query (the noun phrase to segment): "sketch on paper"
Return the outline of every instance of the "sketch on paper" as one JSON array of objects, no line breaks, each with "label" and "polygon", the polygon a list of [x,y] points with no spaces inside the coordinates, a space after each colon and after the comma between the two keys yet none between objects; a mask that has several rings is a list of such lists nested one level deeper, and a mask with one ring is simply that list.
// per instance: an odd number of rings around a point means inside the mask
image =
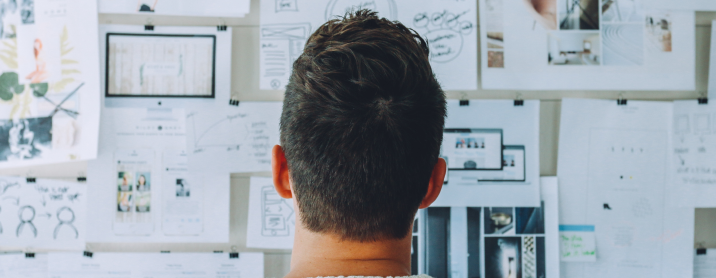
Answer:
[{"label": "sketch on paper", "polygon": [[297,0],[275,0],[276,2],[275,12],[277,13],[282,12],[294,12],[298,11],[298,9]]},{"label": "sketch on paper", "polygon": [[261,188],[262,196],[262,235],[272,237],[284,237],[292,235],[289,228],[295,226],[295,217],[292,205],[285,199],[279,196],[273,186],[266,186]]},{"label": "sketch on paper", "polygon": [[0,224],[7,228],[9,224],[12,228],[12,233],[3,233],[0,229],[0,241],[3,245],[16,247],[31,246],[37,247],[82,248],[84,244],[84,212],[86,189],[84,184],[38,179],[34,182],[28,182],[24,179],[0,177],[0,184],[14,184],[0,194]]},{"label": "sketch on paper", "polygon": [[394,0],[373,0],[369,1],[361,0],[331,0],[326,7],[325,18],[326,21],[342,16],[352,11],[366,9],[377,12],[379,16],[392,20],[398,20],[398,14],[397,6]]},{"label": "sketch on paper", "polygon": [[430,50],[430,59],[432,62],[443,63],[449,62],[457,58],[461,53],[465,41],[463,36],[468,35],[473,32],[474,26],[472,22],[464,18],[468,11],[463,11],[455,13],[445,10],[441,12],[429,14],[427,12],[417,14],[414,18],[413,22],[414,28],[418,29],[428,43]]},{"label": "sketch on paper", "polygon": [[272,24],[262,25],[260,29],[261,43],[261,57],[263,67],[262,72],[262,77],[269,79],[271,89],[277,90],[285,86],[292,69],[292,63],[302,54],[305,43],[312,31],[310,23],[298,23],[296,24]]},{"label": "sketch on paper", "polygon": [[[236,113],[238,114],[229,115],[214,123],[209,125],[204,131],[200,132],[193,117],[190,115],[194,129],[194,153],[204,152],[208,148],[220,148],[229,151],[238,151],[248,149],[254,155],[265,157],[267,153],[272,146],[268,143],[270,138],[265,129],[269,126],[264,120],[246,121],[248,115],[243,113]],[[231,131],[229,137],[225,136],[226,131]]]}]

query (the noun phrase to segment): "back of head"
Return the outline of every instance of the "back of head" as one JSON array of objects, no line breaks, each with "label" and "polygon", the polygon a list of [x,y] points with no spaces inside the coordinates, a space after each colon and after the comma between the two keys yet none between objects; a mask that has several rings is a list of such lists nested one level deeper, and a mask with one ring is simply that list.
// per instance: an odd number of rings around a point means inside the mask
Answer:
[{"label": "back of head", "polygon": [[328,22],[320,27],[309,39],[302,54],[293,65],[293,72],[286,90],[281,125],[281,144],[285,153],[295,196],[301,215],[300,223],[311,232],[334,234],[345,240],[367,241],[403,238],[408,235],[412,219],[426,193],[432,170],[438,159],[446,111],[445,96],[431,69],[427,44],[418,34],[399,23],[380,18],[373,12],[362,10]]}]

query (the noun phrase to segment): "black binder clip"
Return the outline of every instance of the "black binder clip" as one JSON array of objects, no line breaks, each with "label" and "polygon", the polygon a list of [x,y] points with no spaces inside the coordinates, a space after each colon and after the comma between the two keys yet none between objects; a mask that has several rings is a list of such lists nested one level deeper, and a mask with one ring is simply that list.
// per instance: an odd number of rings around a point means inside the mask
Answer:
[{"label": "black binder clip", "polygon": [[152,24],[152,20],[151,18],[147,18],[146,23],[144,26],[144,30],[147,31],[154,31],[154,25]]},{"label": "black binder clip", "polygon": [[524,100],[521,99],[521,93],[517,93],[517,96],[515,100],[514,101],[514,106],[524,106]]},{"label": "black binder clip", "polygon": [[239,253],[237,251],[238,247],[234,246],[232,246],[231,249],[232,250],[229,254],[229,258],[232,259],[239,259]]},{"label": "black binder clip", "polygon": [[225,25],[218,25],[217,27],[217,31],[227,31],[227,26]]},{"label": "black binder clip", "polygon": [[703,245],[703,243],[699,243],[699,248],[697,248],[696,253],[696,255],[705,255],[707,254],[707,250]]},{"label": "black binder clip", "polygon": [[32,177],[27,177],[26,180],[27,183],[36,183],[36,178]]},{"label": "black binder clip", "polygon": [[93,256],[93,252],[89,251],[84,251],[83,254],[84,257],[92,258]]},{"label": "black binder clip", "polygon": [[238,100],[230,99],[229,104],[229,105],[234,106],[239,106],[240,101]]},{"label": "black binder clip", "polygon": [[707,93],[702,92],[700,98],[698,98],[698,104],[703,105],[709,104],[708,103],[708,98],[706,94]]},{"label": "black binder clip", "polygon": [[621,93],[620,92],[619,97],[617,100],[617,105],[622,106],[628,105],[627,104],[627,98],[626,100],[623,96],[623,93]]},{"label": "black binder clip", "polygon": [[87,178],[82,176],[80,177],[78,177],[77,180],[79,182],[86,182],[87,180]]},{"label": "black binder clip", "polygon": [[460,100],[459,103],[460,106],[469,106],[469,100]]},{"label": "black binder clip", "polygon": [[25,253],[25,258],[35,258],[35,253],[33,253],[27,252],[29,253]]}]

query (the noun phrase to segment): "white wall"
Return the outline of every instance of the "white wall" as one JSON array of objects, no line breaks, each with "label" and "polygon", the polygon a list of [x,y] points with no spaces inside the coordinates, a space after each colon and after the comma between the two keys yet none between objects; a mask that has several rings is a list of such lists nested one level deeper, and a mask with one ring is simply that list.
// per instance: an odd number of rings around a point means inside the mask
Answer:
[{"label": "white wall", "polygon": [[[282,91],[262,91],[258,90],[259,70],[259,54],[258,49],[259,39],[258,0],[252,0],[252,11],[246,18],[236,19],[198,18],[151,16],[154,25],[195,25],[212,26],[224,23],[233,27],[232,82],[233,97],[243,100],[282,100]],[[218,250],[230,251],[233,245],[240,251],[267,251],[265,269],[266,277],[281,277],[288,271],[290,260],[290,251],[250,249],[245,247],[249,183],[249,174],[233,174],[231,181],[231,224],[230,243],[226,244],[118,244],[98,243],[90,244],[89,248],[94,251],[136,251],[157,252],[163,250],[170,250],[175,252],[190,251],[200,252]],[[556,175],[558,137],[561,98],[593,98],[616,99],[621,92],[615,91],[520,91],[523,99],[541,99],[540,140],[540,152],[541,174],[545,176]],[[697,13],[696,40],[696,91],[663,92],[631,91],[622,93],[627,99],[655,100],[668,101],[676,99],[696,99],[701,91],[706,91],[707,85],[711,21],[716,18],[716,13]],[[56,178],[73,178],[85,174],[86,162],[71,163],[0,171],[0,175],[14,175]],[[716,209],[697,210],[696,219],[696,242],[701,242],[707,247],[716,249]],[[455,91],[447,92],[448,98],[512,99],[518,93],[514,91],[480,91]],[[134,24],[143,25],[147,22],[148,16],[111,15],[99,15],[100,23],[109,24]],[[269,173],[256,173],[261,176]]]}]

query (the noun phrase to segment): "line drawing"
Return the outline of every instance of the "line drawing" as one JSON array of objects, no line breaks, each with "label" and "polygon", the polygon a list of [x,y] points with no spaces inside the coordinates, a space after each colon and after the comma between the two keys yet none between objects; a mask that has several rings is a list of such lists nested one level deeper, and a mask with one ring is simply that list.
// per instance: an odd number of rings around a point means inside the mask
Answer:
[{"label": "line drawing", "polygon": [[294,212],[292,206],[284,199],[278,195],[273,186],[264,186],[261,191],[262,225],[262,235],[269,237],[286,237],[291,235],[291,227],[295,225]]},{"label": "line drawing", "polygon": [[[56,239],[59,231],[62,226],[67,226],[71,228],[74,232],[76,238],[78,238],[78,230],[74,227],[73,223],[75,219],[75,215],[73,210],[68,207],[63,207],[57,210],[56,216],[59,222],[55,229],[54,228],[53,238]],[[62,214],[66,211],[67,213]]]},{"label": "line drawing", "polygon": [[265,67],[262,71],[264,77],[271,78],[270,85],[272,89],[279,89],[284,86],[283,82],[287,81],[287,77],[290,73],[292,64],[302,54],[304,45],[311,33],[311,23],[295,23],[293,24],[272,24],[262,25],[260,30],[261,42],[261,62]]},{"label": "line drawing", "polygon": [[9,182],[4,180],[0,180],[0,185],[2,188],[2,193],[0,193],[1,194],[2,194],[6,193],[9,188],[17,186],[17,187],[21,187],[20,186],[19,182]]},{"label": "line drawing", "polygon": [[326,9],[325,16],[326,21],[334,19],[338,16],[344,16],[345,14],[354,10],[367,9],[378,12],[378,16],[393,20],[397,20],[397,12],[398,14],[397,6],[394,0],[331,0],[328,4]]},{"label": "line drawing", "polygon": [[430,49],[430,62],[445,63],[455,60],[461,53],[465,41],[464,36],[470,35],[475,28],[475,24],[468,20],[462,20],[470,11],[463,11],[459,13],[454,13],[444,10],[441,12],[436,12],[429,15],[428,12],[419,13],[414,16],[413,21],[413,27],[417,29],[423,36],[426,40]]},{"label": "line drawing", "polygon": [[[20,221],[16,230],[16,237],[20,237],[21,232],[23,231],[25,226],[29,226],[35,238],[37,237],[37,230],[33,222],[35,215],[35,209],[31,206],[23,206],[18,210],[18,214]],[[29,214],[24,213],[29,210]]]},{"label": "line drawing", "polygon": [[19,205],[19,201],[20,201],[18,197],[6,197],[2,199],[5,200],[13,200],[16,206]]},{"label": "line drawing", "polygon": [[282,12],[286,12],[291,11],[295,12],[299,11],[297,5],[297,0],[276,0],[275,3],[276,3],[275,10],[276,13]]}]

